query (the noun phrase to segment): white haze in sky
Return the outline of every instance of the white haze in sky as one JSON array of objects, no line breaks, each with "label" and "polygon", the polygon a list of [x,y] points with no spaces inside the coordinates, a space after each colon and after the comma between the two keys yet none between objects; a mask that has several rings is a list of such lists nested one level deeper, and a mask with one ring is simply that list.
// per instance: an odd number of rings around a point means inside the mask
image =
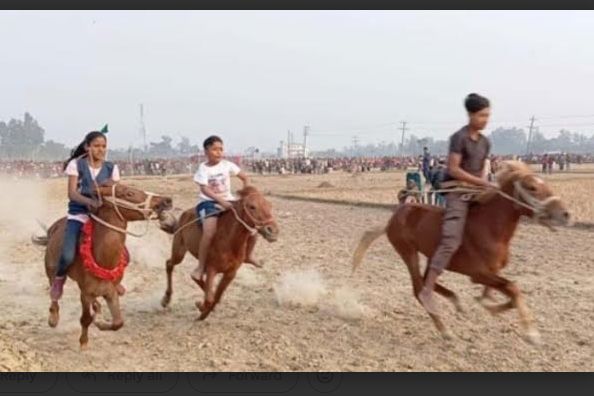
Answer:
[{"label": "white haze in sky", "polygon": [[73,145],[88,131],[110,123],[110,147],[139,146],[139,104],[144,102],[149,140],[158,140],[160,135],[187,136],[194,142],[201,142],[210,132],[222,135],[229,151],[239,151],[251,145],[272,151],[291,129],[300,140],[305,124],[311,125],[310,147],[320,149],[350,145],[353,135],[358,135],[360,144],[399,141],[398,122],[408,120],[411,133],[444,139],[466,121],[461,101],[468,92],[478,92],[493,100],[492,126],[526,126],[533,114],[545,135],[552,136],[562,127],[586,133],[594,133],[594,108],[591,94],[594,83],[594,13],[589,11],[438,11],[274,11],[101,11],[64,12],[0,11],[0,119],[5,121],[29,111],[46,130],[46,137]]}]

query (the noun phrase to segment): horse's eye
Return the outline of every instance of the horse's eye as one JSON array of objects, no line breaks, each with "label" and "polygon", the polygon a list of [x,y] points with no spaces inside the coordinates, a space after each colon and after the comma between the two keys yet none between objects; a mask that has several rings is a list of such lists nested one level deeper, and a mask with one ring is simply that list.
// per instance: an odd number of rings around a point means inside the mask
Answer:
[{"label": "horse's eye", "polygon": [[532,185],[531,185],[527,186],[527,188],[528,190],[533,192],[536,191],[536,186]]},{"label": "horse's eye", "polygon": [[256,207],[253,205],[251,205],[249,206],[250,210],[256,210]]},{"label": "horse's eye", "polygon": [[130,198],[133,197],[134,193],[130,191],[125,194],[125,196]]}]

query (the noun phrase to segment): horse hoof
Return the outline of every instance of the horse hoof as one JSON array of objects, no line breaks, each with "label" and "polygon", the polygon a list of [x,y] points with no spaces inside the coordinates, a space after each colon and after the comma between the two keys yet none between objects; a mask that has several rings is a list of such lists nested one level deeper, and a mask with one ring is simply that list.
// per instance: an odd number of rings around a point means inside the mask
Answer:
[{"label": "horse hoof", "polygon": [[58,321],[59,320],[50,317],[48,320],[48,325],[52,328],[53,328],[57,327]]},{"label": "horse hoof", "polygon": [[97,328],[102,331],[107,331],[112,329],[112,324],[110,323],[98,321],[94,322],[94,323]]},{"label": "horse hoof", "polygon": [[535,329],[529,329],[526,333],[524,338],[525,338],[527,342],[535,346],[543,345],[542,344],[542,340],[539,332]]},{"label": "horse hoof", "polygon": [[466,312],[465,308],[461,305],[459,301],[455,300],[457,301],[453,301],[453,303],[455,307],[457,313],[462,314],[466,314]]},{"label": "horse hoof", "polygon": [[444,340],[449,341],[450,341],[454,340],[454,336],[452,332],[449,330],[445,330],[441,332],[441,334]]},{"label": "horse hoof", "polygon": [[88,349],[88,340],[86,341],[80,341],[80,350],[83,351],[89,350]]},{"label": "horse hoof", "polygon": [[166,295],[161,299],[161,305],[163,308],[167,308],[170,302],[170,297]]}]

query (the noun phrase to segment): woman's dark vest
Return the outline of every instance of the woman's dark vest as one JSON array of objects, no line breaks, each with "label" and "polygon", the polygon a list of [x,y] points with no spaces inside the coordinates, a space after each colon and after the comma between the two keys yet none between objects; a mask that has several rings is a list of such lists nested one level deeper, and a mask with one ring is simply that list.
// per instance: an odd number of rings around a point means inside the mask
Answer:
[{"label": "woman's dark vest", "polygon": [[[92,176],[87,159],[86,157],[76,159],[78,174],[78,182],[77,189],[79,193],[86,197],[93,198],[93,189],[94,185]],[[112,177],[114,166],[113,162],[104,161],[102,166],[95,180],[98,185]],[[86,205],[70,200],[68,206],[68,214],[88,214],[88,209]]]}]

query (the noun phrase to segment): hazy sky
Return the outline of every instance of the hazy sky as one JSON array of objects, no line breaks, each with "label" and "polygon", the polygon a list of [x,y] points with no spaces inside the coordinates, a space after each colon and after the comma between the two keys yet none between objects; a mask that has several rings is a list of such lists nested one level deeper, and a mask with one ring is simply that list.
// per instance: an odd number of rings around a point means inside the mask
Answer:
[{"label": "hazy sky", "polygon": [[589,11],[514,11],[502,12],[434,11],[274,11],[153,11],[0,12],[0,121],[22,116],[25,111],[31,112],[46,130],[46,137],[74,145],[89,130],[100,128],[106,121],[110,126],[110,147],[139,144],[139,103],[144,103],[148,138],[155,141],[162,134],[187,137],[199,143],[211,132],[224,137],[228,151],[238,151],[252,145],[268,150],[275,149],[291,128],[301,140],[303,125],[310,124],[312,149],[349,146],[355,134],[361,143],[400,140],[394,124],[406,119],[413,134],[445,138],[465,122],[462,100],[468,92],[478,92],[490,98],[493,104],[492,128],[501,125],[527,126],[529,117],[534,114],[546,135],[554,135],[562,126],[589,133],[594,133],[594,13]]}]

